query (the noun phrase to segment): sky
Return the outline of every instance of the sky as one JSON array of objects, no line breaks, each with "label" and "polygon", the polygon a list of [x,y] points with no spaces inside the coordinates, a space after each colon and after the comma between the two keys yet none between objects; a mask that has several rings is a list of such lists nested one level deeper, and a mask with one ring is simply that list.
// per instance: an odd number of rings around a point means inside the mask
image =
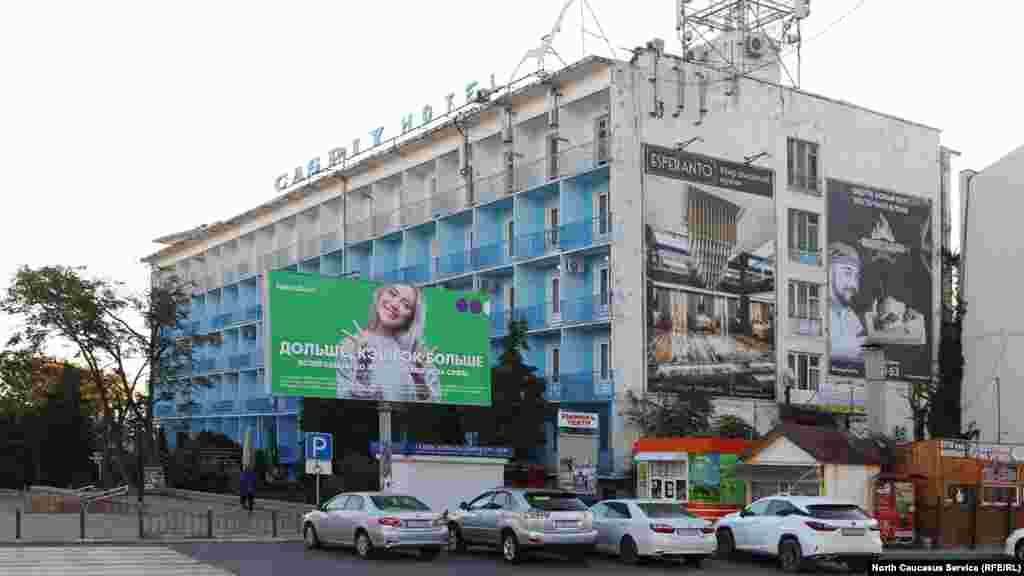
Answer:
[{"label": "sky", "polygon": [[[411,0],[254,2],[181,0],[176,2],[38,1],[0,3],[0,167],[4,217],[0,230],[0,287],[6,286],[19,265],[84,265],[92,273],[144,289],[149,273],[139,260],[159,248],[153,238],[235,216],[275,196],[274,177],[357,137],[367,142],[369,129],[385,125],[384,137],[398,133],[401,117],[428,104],[441,111],[448,92],[460,93],[469,80],[505,82],[525,52],[550,31],[563,2],[557,0],[415,2]],[[1024,2],[978,0],[969,7],[931,0],[816,0],[804,25],[800,78],[803,89],[942,129],[942,144],[961,152],[952,169],[984,168],[1024,141],[1024,117],[1019,107],[1022,82],[1013,72]],[[674,0],[588,0],[617,57],[655,37],[663,37],[670,52],[678,53]],[[580,35],[580,8],[571,9],[553,46],[567,63],[587,54],[612,55],[604,42]],[[11,320],[0,316],[0,337],[12,329]],[[588,31],[599,32],[589,13],[584,11]],[[785,60],[795,75],[795,56]]]}]

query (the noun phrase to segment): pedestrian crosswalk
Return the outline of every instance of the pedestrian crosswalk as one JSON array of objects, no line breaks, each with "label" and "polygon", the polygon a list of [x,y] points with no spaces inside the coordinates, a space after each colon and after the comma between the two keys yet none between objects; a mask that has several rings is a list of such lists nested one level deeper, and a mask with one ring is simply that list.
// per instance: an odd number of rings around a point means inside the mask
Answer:
[{"label": "pedestrian crosswalk", "polygon": [[0,547],[0,574],[16,576],[142,576],[231,576],[229,572],[201,562],[165,547],[151,546],[69,546],[65,547]]}]

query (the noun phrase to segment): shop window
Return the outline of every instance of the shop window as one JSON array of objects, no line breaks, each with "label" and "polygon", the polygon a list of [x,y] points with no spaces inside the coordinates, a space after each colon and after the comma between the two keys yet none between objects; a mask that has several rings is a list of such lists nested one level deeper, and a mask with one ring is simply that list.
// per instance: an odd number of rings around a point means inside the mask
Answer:
[{"label": "shop window", "polygon": [[976,487],[972,485],[948,485],[946,495],[947,503],[958,504],[965,507],[971,507],[976,497]]},{"label": "shop window", "polygon": [[1001,486],[985,485],[982,489],[982,504],[986,506],[1017,506],[1020,504],[1019,491],[1016,486]]}]

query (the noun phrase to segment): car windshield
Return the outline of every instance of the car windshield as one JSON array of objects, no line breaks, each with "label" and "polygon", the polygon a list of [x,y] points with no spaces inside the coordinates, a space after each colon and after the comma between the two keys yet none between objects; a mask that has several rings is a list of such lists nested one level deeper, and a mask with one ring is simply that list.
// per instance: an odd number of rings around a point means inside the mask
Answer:
[{"label": "car windshield", "polygon": [[567,493],[553,493],[527,492],[524,497],[530,506],[536,509],[546,511],[583,511],[588,509],[582,501],[574,495]]},{"label": "car windshield", "polygon": [[372,496],[371,499],[376,508],[383,511],[431,511],[428,506],[414,497],[408,496]]},{"label": "car windshield", "polygon": [[859,507],[854,505],[826,504],[828,505],[812,505],[806,506],[811,517],[820,519],[831,520],[867,520],[871,518]]},{"label": "car windshield", "polygon": [[677,503],[638,503],[637,505],[648,518],[666,519],[671,518],[694,518],[694,515]]}]

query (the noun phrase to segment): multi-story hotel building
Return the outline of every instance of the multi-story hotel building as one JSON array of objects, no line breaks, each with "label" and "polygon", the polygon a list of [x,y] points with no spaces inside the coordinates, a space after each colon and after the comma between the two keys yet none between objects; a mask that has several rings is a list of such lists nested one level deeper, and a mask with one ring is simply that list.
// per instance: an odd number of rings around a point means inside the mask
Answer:
[{"label": "multi-story hotel building", "polygon": [[[295,460],[301,399],[270,397],[263,376],[261,273],[276,269],[487,292],[492,300],[492,340],[496,346],[513,316],[529,323],[529,361],[548,377],[548,398],[564,409],[599,414],[599,475],[620,478],[632,471],[631,446],[639,434],[624,412],[632,399],[654,389],[700,389],[712,395],[718,412],[736,414],[763,431],[776,423],[780,401],[857,409],[865,400],[862,373],[847,368],[830,377],[830,307],[829,196],[847,183],[938,203],[941,177],[938,130],[781,85],[777,56],[749,49],[740,75],[725,71],[711,48],[681,58],[665,52],[663,42],[653,41],[627,61],[590,57],[564,69],[493,91],[392,141],[355,154],[354,147],[277,179],[281,195],[232,219],[157,240],[166,246],[145,260],[196,281],[189,331],[224,333],[222,345],[200,351],[193,377],[209,378],[214,386],[198,393],[191,413],[181,413],[182,401],[159,403],[156,414],[165,427],[180,431],[215,430],[239,439],[246,427],[256,426],[260,445],[276,437],[283,461]],[[928,334],[936,334],[940,266],[913,286],[925,290],[916,306]],[[893,363],[887,388],[887,425],[908,426],[899,366]],[[898,357],[929,378],[936,338]],[[939,221],[928,212],[928,223],[915,223],[914,236],[939,235]],[[898,221],[890,217],[881,241],[906,242]],[[555,463],[555,426],[553,422],[546,462]],[[913,257],[931,265],[939,256],[914,249]],[[732,51],[736,38],[725,35],[717,46]]]}]

